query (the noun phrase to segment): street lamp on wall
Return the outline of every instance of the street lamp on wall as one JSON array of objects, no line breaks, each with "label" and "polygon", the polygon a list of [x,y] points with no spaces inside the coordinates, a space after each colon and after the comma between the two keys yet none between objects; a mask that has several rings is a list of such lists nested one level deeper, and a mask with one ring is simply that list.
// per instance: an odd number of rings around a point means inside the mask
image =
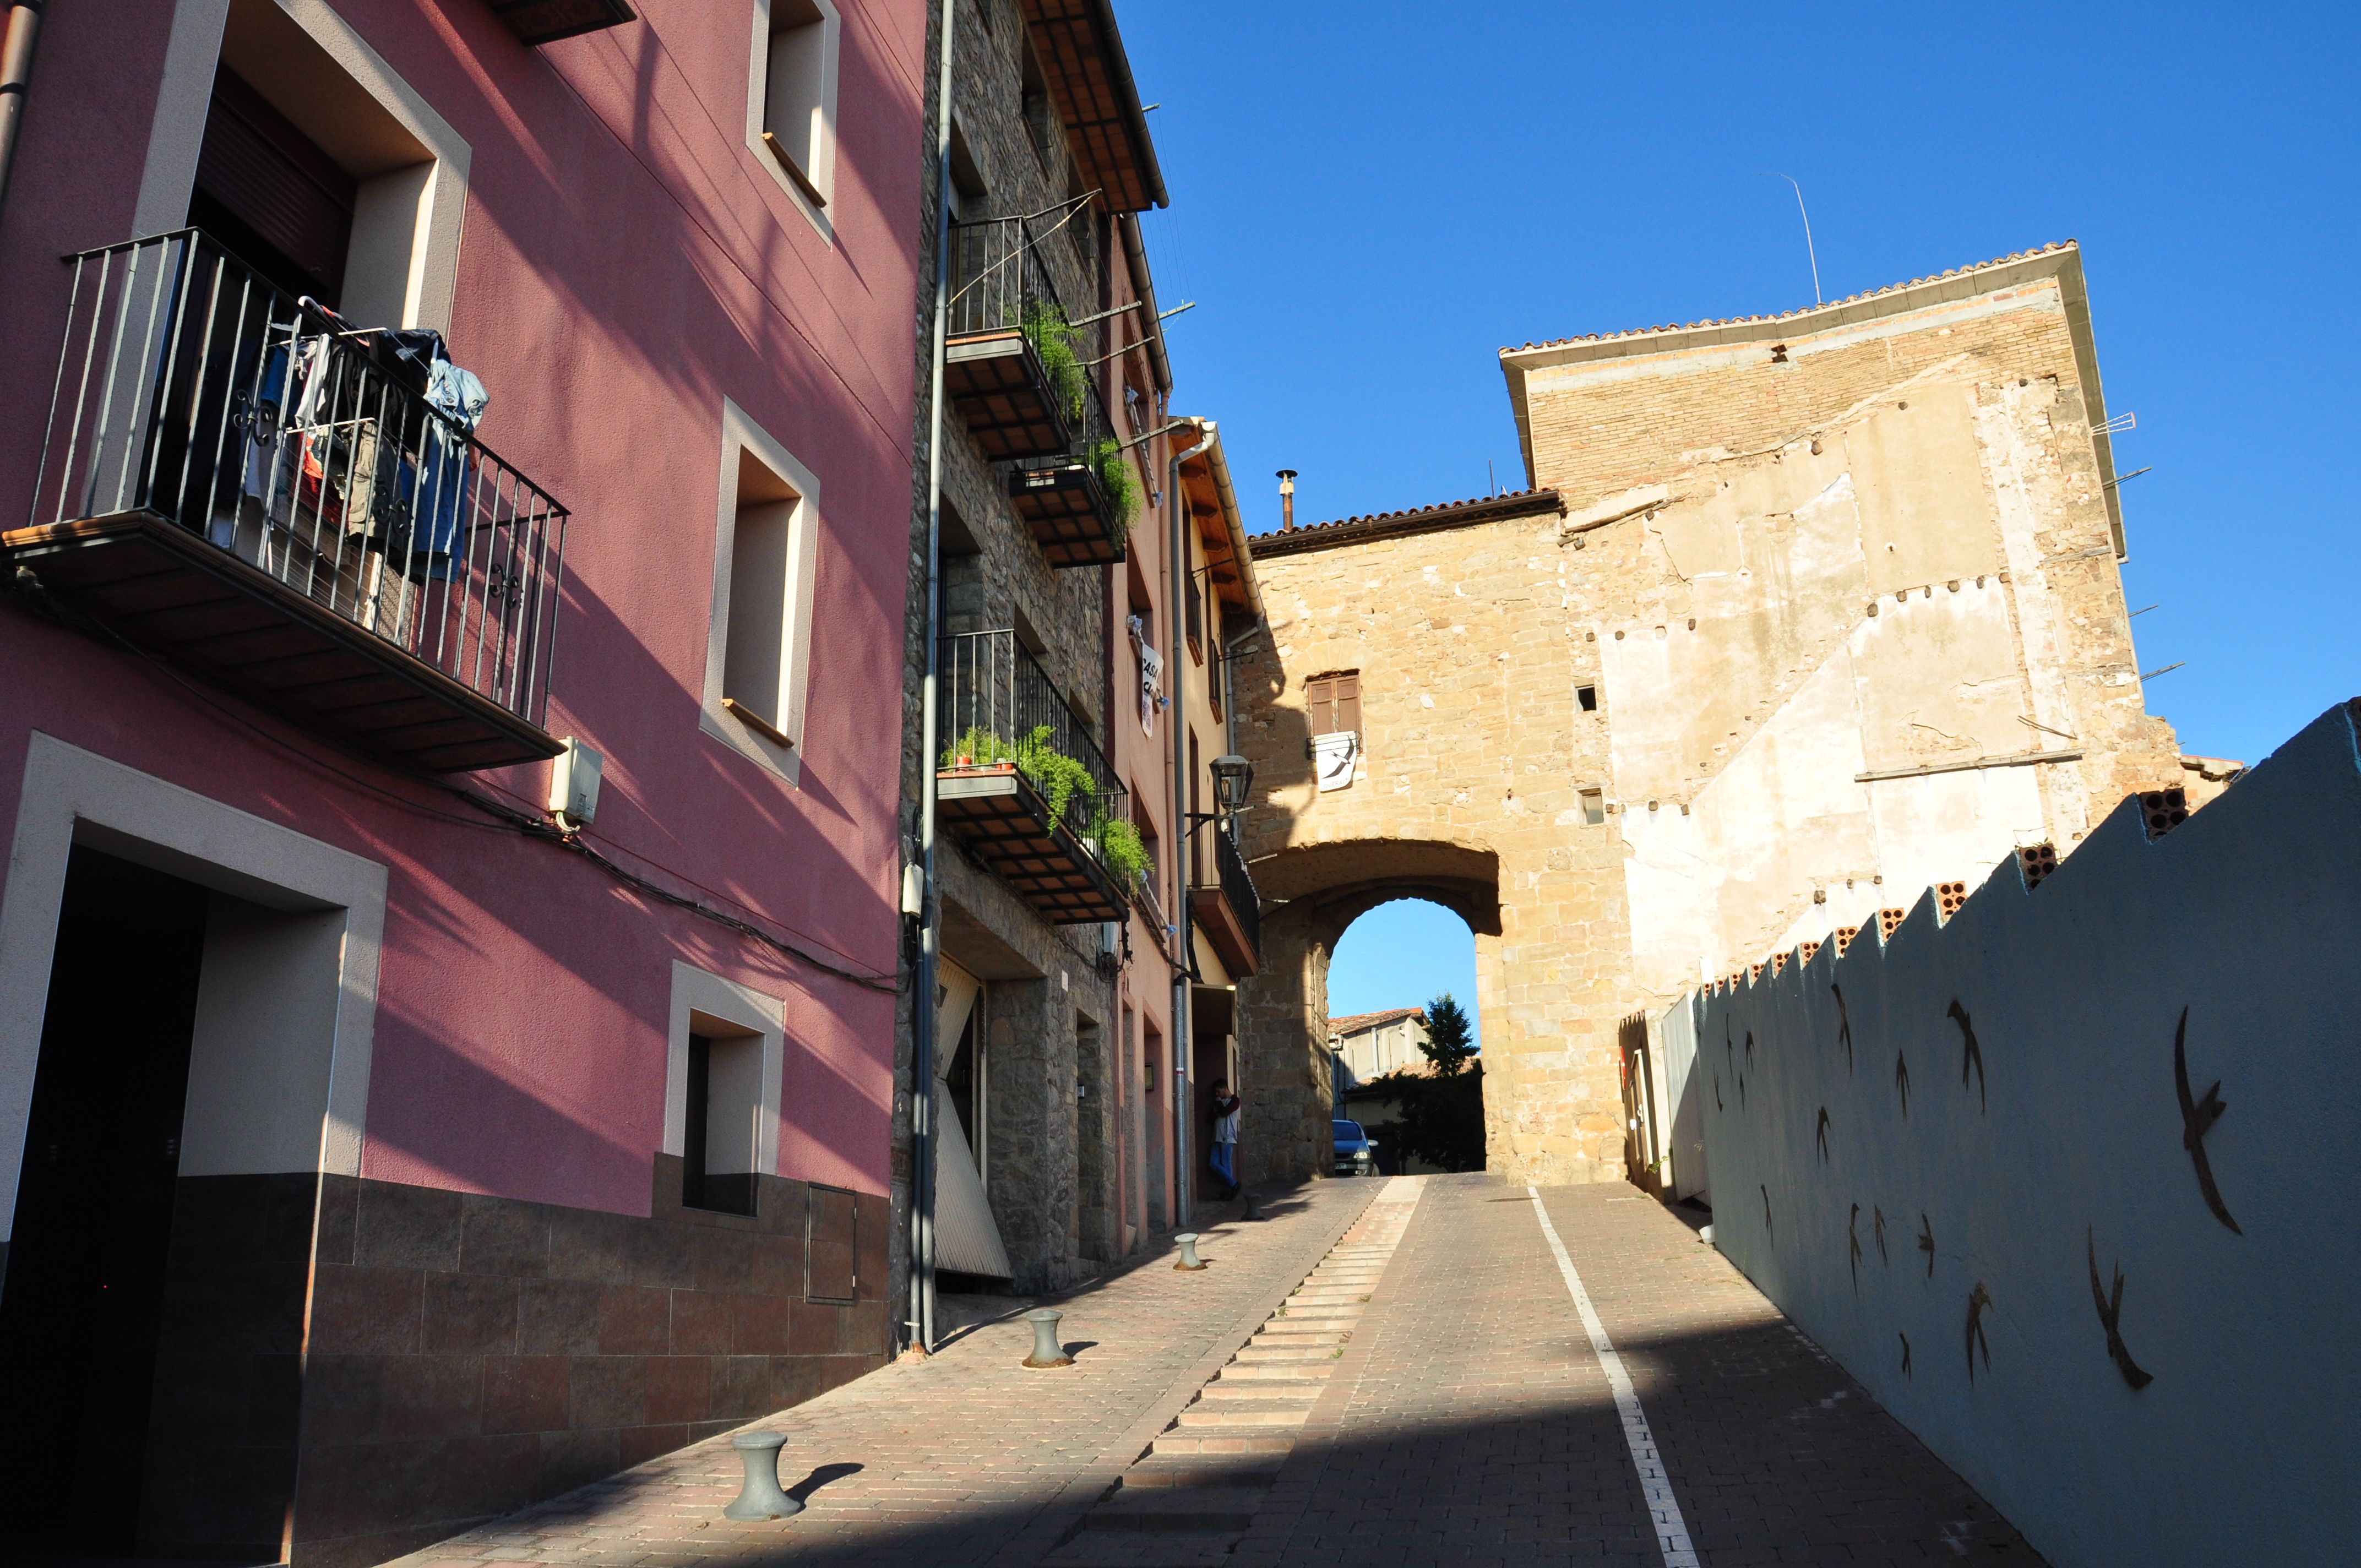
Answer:
[{"label": "street lamp on wall", "polygon": [[1215,758],[1209,765],[1213,780],[1217,809],[1223,816],[1234,816],[1245,807],[1254,772],[1251,762],[1242,755],[1229,754]]}]

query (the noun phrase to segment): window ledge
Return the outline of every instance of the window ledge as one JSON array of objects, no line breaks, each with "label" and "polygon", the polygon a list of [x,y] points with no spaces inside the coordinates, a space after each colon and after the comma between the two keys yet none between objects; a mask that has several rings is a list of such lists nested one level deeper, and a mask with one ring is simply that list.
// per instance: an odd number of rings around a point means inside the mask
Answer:
[{"label": "window ledge", "polygon": [[762,144],[804,197],[816,208],[824,210],[829,203],[827,197],[774,133],[765,130],[761,136]]},{"label": "window ledge", "polygon": [[721,707],[741,723],[777,746],[791,751],[795,750],[795,742],[790,737],[749,707],[726,696],[721,700]]}]

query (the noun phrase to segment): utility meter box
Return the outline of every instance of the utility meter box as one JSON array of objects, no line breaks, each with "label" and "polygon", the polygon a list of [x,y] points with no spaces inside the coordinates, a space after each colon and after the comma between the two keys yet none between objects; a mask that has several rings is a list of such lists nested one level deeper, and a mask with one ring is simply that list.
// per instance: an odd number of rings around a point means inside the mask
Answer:
[{"label": "utility meter box", "polygon": [[603,762],[602,754],[575,737],[566,738],[565,750],[553,759],[547,809],[576,828],[588,824],[596,815]]}]

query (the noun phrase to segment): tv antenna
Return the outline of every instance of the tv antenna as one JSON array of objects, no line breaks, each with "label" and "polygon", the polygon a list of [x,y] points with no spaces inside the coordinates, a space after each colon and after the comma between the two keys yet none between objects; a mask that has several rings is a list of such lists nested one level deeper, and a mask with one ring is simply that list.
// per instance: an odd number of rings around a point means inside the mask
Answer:
[{"label": "tv antenna", "polygon": [[1798,183],[1792,176],[1773,171],[1771,176],[1785,180],[1795,191],[1800,214],[1802,215],[1814,285],[1816,305],[1824,302],[1817,269],[1817,258],[1809,225],[1808,216]]}]

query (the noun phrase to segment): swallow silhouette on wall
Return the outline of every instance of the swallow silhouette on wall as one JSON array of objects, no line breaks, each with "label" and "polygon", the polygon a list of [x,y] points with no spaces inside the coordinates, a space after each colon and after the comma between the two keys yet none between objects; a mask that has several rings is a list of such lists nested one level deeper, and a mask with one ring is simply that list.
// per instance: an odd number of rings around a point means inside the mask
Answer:
[{"label": "swallow silhouette on wall", "polygon": [[1724,1106],[1719,1073],[1713,1073],[1712,1078],[1716,1102],[1717,1112],[1722,1111]]},{"label": "swallow silhouette on wall", "polygon": [[1982,1313],[1993,1303],[1984,1285],[1981,1280],[1974,1287],[1970,1297],[1965,1333],[1968,1370],[1971,1386],[1975,1380],[1977,1350],[1982,1349],[1985,1369],[1989,1370],[1990,1360],[1989,1344],[1982,1322]]},{"label": "swallow silhouette on wall", "polygon": [[1926,1254],[1927,1258],[1927,1277],[1931,1280],[1935,1266],[1936,1257],[1935,1243],[1931,1234],[1931,1223],[1922,1211],[1922,1233],[1916,1244],[1917,1248]]},{"label": "swallow silhouette on wall", "polygon": [[1890,1264],[1885,1239],[1885,1222],[1880,1206],[1872,1206],[1876,1243],[1883,1263]]},{"label": "swallow silhouette on wall", "polygon": [[1822,1163],[1827,1163],[1829,1157],[1828,1135],[1829,1126],[1829,1116],[1826,1106],[1821,1106],[1818,1112],[1817,1129],[1817,1139],[1819,1156]]},{"label": "swallow silhouette on wall", "polygon": [[1736,1071],[1735,1058],[1735,1047],[1730,1033],[1730,1025],[1726,1015],[1725,1022],[1725,1034],[1726,1065],[1730,1065],[1734,1076]]},{"label": "swallow silhouette on wall", "polygon": [[1897,1051],[1894,1080],[1901,1100],[1902,1113],[1906,1120],[1909,1091],[1909,1076],[1905,1059],[1902,1052]]},{"label": "swallow silhouette on wall", "polygon": [[1746,1067],[1751,1069],[1753,1064],[1754,1044],[1753,1036],[1751,1030],[1745,1035],[1743,1049],[1744,1058]]},{"label": "swallow silhouette on wall", "polygon": [[1984,1078],[1984,1068],[1979,1043],[1971,1026],[1970,1014],[1955,997],[1948,1008],[1948,1015],[1958,1023],[1963,1035],[1962,1087],[1966,1086],[1971,1068],[1975,1074],[1980,1098],[1980,1107],[1988,1109]]},{"label": "swallow silhouette on wall", "polygon": [[1906,1378],[1913,1376],[1911,1347],[1906,1333],[1898,1333],[1902,1348],[1902,1356],[1901,1368]]},{"label": "swallow silhouette on wall", "polygon": [[1741,1073],[1738,1078],[1737,1084],[1741,1099],[1742,1111],[1745,1107],[1747,1102],[1745,1076]]},{"label": "swallow silhouette on wall", "polygon": [[2103,1288],[2096,1264],[2094,1229],[2087,1229],[2090,1280],[2096,1308],[2104,1333],[2107,1352],[2126,1382],[2135,1390],[2142,1388],[2153,1380],[2152,1376],[2136,1365],[2121,1336],[2119,1328],[2125,1277],[2119,1266],[2113,1266],[2113,1292],[2112,1299]]},{"label": "swallow silhouette on wall", "polygon": [[2220,1080],[2216,1080],[2201,1098],[2192,1100],[2185,1057],[2185,1034],[2189,1008],[2184,1005],[2176,1032],[2174,1064],[2176,1091],[2183,1122],[2182,1145],[2191,1157],[2201,1190],[2211,1212],[2235,1234],[2243,1234],[2243,1229],[2229,1213],[2216,1185],[2202,1139],[2227,1108],[2219,1096]]},{"label": "swallow silhouette on wall", "polygon": [[1857,1234],[1859,1206],[1857,1202],[1851,1204],[1849,1226],[1850,1262],[1854,1293],[1858,1295],[1858,1268],[1862,1256],[1862,1248]]},{"label": "swallow silhouette on wall", "polygon": [[1759,1185],[1759,1189],[1762,1192],[1764,1205],[1766,1236],[1775,1240],[1775,1234],[1771,1205],[1767,1191],[1767,1186]]},{"label": "swallow silhouette on wall", "polygon": [[1845,1049],[1849,1074],[1853,1070],[1853,1050],[1849,1018],[1849,1011],[1842,996],[1840,987],[1832,982],[1830,989],[1835,997],[1839,1012],[1839,1039]]}]

